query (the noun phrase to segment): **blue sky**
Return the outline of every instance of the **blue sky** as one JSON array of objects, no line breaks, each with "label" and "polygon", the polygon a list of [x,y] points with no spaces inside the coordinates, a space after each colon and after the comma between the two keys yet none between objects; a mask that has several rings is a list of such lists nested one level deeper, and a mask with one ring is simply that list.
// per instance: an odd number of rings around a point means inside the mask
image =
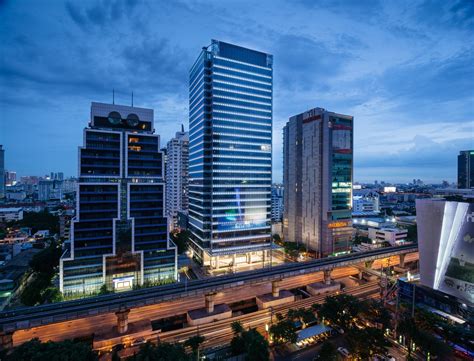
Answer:
[{"label": "blue sky", "polygon": [[0,0],[0,142],[6,149],[6,167],[22,175],[41,175],[53,171],[63,171],[68,175],[77,175],[77,146],[82,144],[82,130],[87,124],[91,101],[111,102],[112,87],[116,89],[116,103],[129,104],[131,90],[135,95],[135,105],[155,108],[155,128],[162,137],[162,146],[184,124],[188,127],[188,71],[202,47],[213,38],[272,53],[274,58],[274,181],[282,178],[282,127],[290,116],[316,106],[355,116],[355,181],[381,180],[403,182],[418,178],[429,182],[454,181],[456,176],[456,156],[459,150],[474,149],[474,4],[473,0],[457,1],[378,1],[374,0],[266,1],[66,1]]}]

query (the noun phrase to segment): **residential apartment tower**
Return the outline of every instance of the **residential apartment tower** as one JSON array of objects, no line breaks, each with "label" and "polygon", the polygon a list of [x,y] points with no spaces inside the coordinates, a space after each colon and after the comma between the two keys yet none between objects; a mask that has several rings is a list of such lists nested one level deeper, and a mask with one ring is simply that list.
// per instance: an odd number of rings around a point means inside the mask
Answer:
[{"label": "residential apartment tower", "polygon": [[166,171],[166,210],[172,229],[177,228],[177,221],[178,211],[187,212],[188,208],[188,190],[189,176],[188,172],[189,164],[189,133],[184,131],[183,126],[181,132],[177,132],[175,136],[167,143],[166,154],[167,152]]}]

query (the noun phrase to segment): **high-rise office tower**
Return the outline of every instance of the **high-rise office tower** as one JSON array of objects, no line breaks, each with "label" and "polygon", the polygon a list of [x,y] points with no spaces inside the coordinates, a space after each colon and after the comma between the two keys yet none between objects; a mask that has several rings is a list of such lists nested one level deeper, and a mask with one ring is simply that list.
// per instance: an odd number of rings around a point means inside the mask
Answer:
[{"label": "high-rise office tower", "polygon": [[181,132],[177,132],[174,138],[173,138],[167,143],[166,182],[166,211],[172,228],[177,227],[177,217],[178,211],[188,212],[188,190],[189,176],[188,172],[189,162],[189,133],[184,131],[184,127],[183,126]]},{"label": "high-rise office tower", "polygon": [[283,131],[284,135],[284,205],[283,232],[285,240],[299,243],[315,253],[318,258],[350,250],[352,239],[352,185],[353,163],[353,117],[327,111],[321,108],[315,108],[290,118]]},{"label": "high-rise office tower", "polygon": [[104,284],[108,290],[127,290],[139,285],[152,285],[176,280],[177,275],[176,260],[176,250],[168,238],[168,226],[164,211],[165,186],[163,176],[163,158],[159,147],[160,140],[159,135],[154,134],[153,117],[153,110],[142,108],[93,102],[91,106],[91,119],[89,125],[84,131],[84,145],[79,148],[79,176],[77,190],[77,204],[76,215],[71,224],[71,241],[60,261],[60,289],[65,294],[89,294],[99,291]]},{"label": "high-rise office tower", "polygon": [[465,151],[461,151],[458,157],[458,188],[463,189],[474,189],[474,150],[467,150]]},{"label": "high-rise office tower", "polygon": [[284,204],[283,202],[284,188],[282,184],[272,184],[271,199],[271,218],[272,222],[280,222],[282,221]]},{"label": "high-rise office tower", "polygon": [[5,159],[4,161],[5,154],[5,150],[3,149],[3,145],[0,145],[0,199],[3,199],[5,196]]},{"label": "high-rise office tower", "polygon": [[15,185],[17,180],[16,173],[17,172],[11,171],[6,171],[4,172],[5,176],[5,185],[7,186],[11,186]]},{"label": "high-rise office tower", "polygon": [[270,214],[271,210],[272,130],[272,68],[273,56],[268,54],[219,41],[213,39],[211,45],[203,49],[190,70],[189,103],[190,164],[189,169],[189,227],[192,234],[191,245],[197,260],[210,267],[234,266],[240,263],[268,262],[268,254],[271,244],[271,229]]}]

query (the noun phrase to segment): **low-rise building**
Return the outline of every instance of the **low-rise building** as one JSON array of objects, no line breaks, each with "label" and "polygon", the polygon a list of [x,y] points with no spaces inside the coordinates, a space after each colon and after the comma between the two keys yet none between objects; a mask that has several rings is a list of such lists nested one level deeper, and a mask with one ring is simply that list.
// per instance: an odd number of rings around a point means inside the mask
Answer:
[{"label": "low-rise building", "polygon": [[380,204],[379,197],[380,199],[379,193],[371,189],[355,189],[353,196],[353,213],[368,213],[366,212],[377,214],[380,212]]},{"label": "low-rise building", "polygon": [[394,227],[389,228],[369,228],[368,233],[368,237],[374,241],[379,242],[389,242],[393,246],[403,243],[407,240],[408,230]]},{"label": "low-rise building", "polygon": [[23,218],[23,208],[19,207],[14,207],[16,208],[0,208],[0,222],[5,222],[22,220]]}]

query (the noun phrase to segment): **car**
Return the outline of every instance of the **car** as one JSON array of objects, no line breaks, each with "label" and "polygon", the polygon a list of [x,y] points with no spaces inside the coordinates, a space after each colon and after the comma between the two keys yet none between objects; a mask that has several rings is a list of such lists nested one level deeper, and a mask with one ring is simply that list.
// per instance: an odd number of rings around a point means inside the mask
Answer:
[{"label": "car", "polygon": [[146,342],[145,338],[141,337],[138,338],[132,341],[131,346],[138,346],[146,343]]},{"label": "car", "polygon": [[339,334],[344,334],[344,330],[341,328],[336,326],[332,326],[334,330],[335,329]]},{"label": "car", "polygon": [[349,352],[346,348],[342,347],[338,347],[337,350],[339,353],[345,357],[348,357],[349,356]]},{"label": "car", "polygon": [[376,354],[373,360],[376,361],[396,361],[396,360],[393,356],[388,354],[389,355],[380,355]]}]

